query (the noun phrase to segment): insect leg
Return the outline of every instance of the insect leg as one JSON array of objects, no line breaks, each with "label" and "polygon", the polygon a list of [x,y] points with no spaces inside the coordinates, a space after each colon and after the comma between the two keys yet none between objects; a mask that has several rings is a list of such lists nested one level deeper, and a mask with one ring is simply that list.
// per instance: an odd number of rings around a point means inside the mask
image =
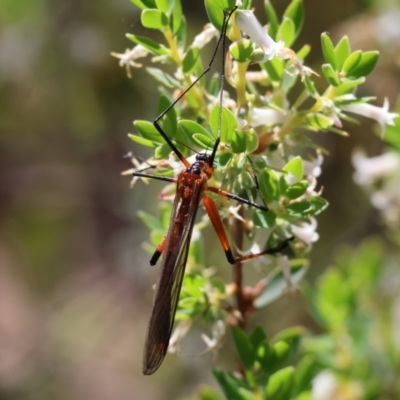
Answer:
[{"label": "insect leg", "polygon": [[197,83],[204,76],[211,70],[211,67],[216,57],[219,47],[225,36],[229,20],[231,16],[236,9],[236,6],[228,15],[224,20],[220,36],[210,61],[208,65],[204,70],[183,92],[179,97],[175,100],[154,120],[153,125],[157,130],[176,155],[186,167],[190,167],[189,161],[187,160],[168,136],[163,130],[159,123],[160,120],[187,94]]},{"label": "insect leg", "polygon": [[269,210],[267,206],[258,204],[246,199],[240,197],[240,196],[230,193],[218,188],[212,187],[208,187],[207,190],[220,195],[237,201],[254,207],[263,211],[267,211]]},{"label": "insect leg", "polygon": [[234,257],[227,237],[220,217],[216,206],[213,200],[208,196],[204,195],[203,199],[203,203],[206,210],[209,216],[211,222],[217,234],[223,248],[228,261],[231,264],[238,262],[249,260],[263,255],[274,254],[278,253],[284,250],[294,238],[293,236],[286,239],[274,247],[258,253],[242,256]]},{"label": "insect leg", "polygon": [[155,265],[163,252],[165,248],[168,231],[163,237],[160,243],[157,247],[153,255],[150,260],[150,265],[153,266]]},{"label": "insect leg", "polygon": [[229,242],[227,237],[220,217],[216,206],[213,200],[209,196],[205,195],[203,197],[203,204],[206,210],[212,224],[217,234],[223,248],[228,261],[231,265],[235,263],[235,258],[231,250]]}]

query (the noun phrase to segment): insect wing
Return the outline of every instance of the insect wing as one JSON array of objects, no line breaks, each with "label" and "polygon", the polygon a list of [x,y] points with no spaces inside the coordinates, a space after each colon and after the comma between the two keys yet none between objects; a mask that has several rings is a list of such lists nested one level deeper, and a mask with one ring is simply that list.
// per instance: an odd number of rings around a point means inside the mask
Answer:
[{"label": "insect wing", "polygon": [[[167,240],[160,269],[161,271],[153,303],[152,311],[148,327],[144,352],[143,365],[143,374],[148,375],[153,373],[158,369],[164,358],[168,348],[169,342],[173,327],[175,315],[189,250],[191,236],[203,187],[199,184],[195,184],[192,188],[192,196],[188,199],[183,199],[179,189],[176,195]],[[177,222],[180,216],[185,216],[184,223]]]}]

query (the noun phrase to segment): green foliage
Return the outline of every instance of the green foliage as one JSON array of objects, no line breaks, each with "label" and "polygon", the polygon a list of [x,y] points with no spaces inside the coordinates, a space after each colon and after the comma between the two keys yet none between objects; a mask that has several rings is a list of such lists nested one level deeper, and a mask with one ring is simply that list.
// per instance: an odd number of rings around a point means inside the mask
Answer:
[{"label": "green foliage", "polygon": [[[251,289],[250,308],[239,310],[232,302],[232,293],[227,285],[204,268],[205,260],[200,231],[210,222],[203,220],[195,225],[176,317],[179,321],[200,318],[211,324],[228,325],[227,321],[234,319],[239,326],[247,317],[246,311],[263,308],[280,298],[285,292],[295,292],[308,268],[307,254],[315,237],[303,228],[329,205],[315,186],[320,164],[318,160],[322,149],[306,135],[310,132],[330,131],[343,135],[340,119],[348,119],[346,106],[353,110],[371,101],[371,97],[357,97],[356,91],[377,64],[378,53],[374,51],[352,51],[348,38],[344,37],[335,45],[325,32],[320,38],[325,63],[321,66],[325,87],[304,63],[311,46],[305,45],[296,53],[290,47],[298,37],[305,20],[302,0],[292,0],[280,18],[270,1],[264,2],[270,37],[262,37],[263,27],[254,33],[250,1],[245,1],[232,16],[226,35],[231,42],[228,61],[229,73],[224,77],[234,95],[220,94],[219,78],[197,79],[209,62],[202,60],[201,48],[211,39],[203,32],[197,36],[193,44],[185,45],[186,25],[179,0],[132,0],[141,10],[141,20],[144,27],[159,30],[165,39],[162,45],[144,37],[128,35],[129,39],[153,55],[152,62],[160,64],[160,68],[146,67],[147,72],[162,86],[158,112],[162,113],[183,92],[190,88],[160,121],[163,131],[184,156],[210,151],[219,137],[220,145],[216,152],[211,185],[268,207],[268,211],[249,207],[240,215],[227,208],[227,199],[214,197],[224,215],[243,219],[247,228],[243,234],[263,251],[273,248],[286,239],[291,244],[277,257],[270,257],[272,270]],[[373,373],[374,360],[372,354],[382,354],[396,347],[391,339],[384,350],[367,346],[374,336],[382,332],[382,322],[371,322],[367,316],[376,312],[376,305],[384,300],[377,295],[382,259],[379,244],[371,242],[352,252],[347,251],[338,260],[337,265],[328,269],[318,281],[315,289],[306,291],[312,312],[324,332],[314,336],[299,327],[280,332],[273,340],[269,340],[264,330],[257,326],[250,335],[237,326],[230,327],[232,337],[241,366],[240,373],[215,369],[214,374],[226,399],[310,399],[313,379],[326,368],[338,377],[338,385],[366,381],[363,391],[370,400],[382,385]],[[160,176],[177,174],[177,161],[167,164],[171,149],[151,122],[138,120],[134,122],[137,132],[129,137],[136,143],[154,149],[154,157],[148,160],[145,169]],[[161,240],[170,223],[171,204],[161,206],[158,219],[142,212],[140,218],[151,231],[151,243],[144,246],[151,253]],[[205,0],[205,6],[210,22],[219,32],[224,24],[224,12],[233,10],[236,2],[232,0]],[[220,395],[204,386],[199,392],[199,399],[220,399]],[[390,144],[399,149],[398,137],[395,128],[388,130]],[[393,370],[397,361],[382,358],[387,372]],[[257,74],[248,70],[253,63],[261,64]],[[170,63],[176,72],[166,73],[163,66]],[[152,167],[154,161],[164,162],[162,168]],[[363,367],[363,357],[367,357],[371,364]],[[261,244],[256,239],[256,234],[264,238]],[[217,345],[221,338],[217,334],[214,338]]]}]

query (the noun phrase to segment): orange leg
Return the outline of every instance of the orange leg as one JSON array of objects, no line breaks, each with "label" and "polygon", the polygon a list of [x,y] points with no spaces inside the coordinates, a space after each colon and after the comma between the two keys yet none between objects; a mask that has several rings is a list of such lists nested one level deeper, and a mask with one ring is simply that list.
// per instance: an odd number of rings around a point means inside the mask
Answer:
[{"label": "orange leg", "polygon": [[165,248],[167,236],[168,232],[167,232],[162,239],[160,243],[157,247],[156,250],[151,258],[150,263],[151,266],[155,265],[163,252]]},{"label": "orange leg", "polygon": [[271,249],[268,249],[259,253],[242,256],[234,257],[227,237],[220,217],[216,206],[213,200],[208,196],[204,195],[203,199],[203,203],[206,210],[208,214],[212,224],[217,234],[223,248],[225,252],[227,259],[230,264],[235,264],[233,263],[249,260],[264,255],[270,254],[274,254],[280,252],[285,249],[294,238],[295,237],[290,237]]}]

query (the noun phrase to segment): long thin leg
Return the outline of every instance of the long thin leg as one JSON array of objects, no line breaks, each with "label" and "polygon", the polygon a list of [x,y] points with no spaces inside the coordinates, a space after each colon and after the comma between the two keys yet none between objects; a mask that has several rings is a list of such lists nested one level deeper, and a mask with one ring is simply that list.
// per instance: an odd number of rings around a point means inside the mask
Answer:
[{"label": "long thin leg", "polygon": [[209,216],[211,222],[217,234],[225,253],[227,260],[230,264],[234,264],[238,262],[249,260],[264,255],[271,254],[275,254],[284,250],[295,237],[291,237],[286,239],[276,246],[272,248],[258,253],[242,256],[234,257],[227,237],[220,217],[216,206],[213,200],[208,196],[204,195],[203,199],[203,203],[206,210]]},{"label": "long thin leg", "polygon": [[163,130],[160,125],[159,122],[168,112],[170,110],[174,107],[176,103],[180,101],[182,97],[184,97],[186,93],[190,91],[193,86],[195,86],[200,79],[209,72],[217,54],[219,47],[225,36],[229,20],[231,16],[236,9],[236,6],[228,15],[224,20],[223,25],[221,30],[221,34],[219,38],[213,54],[210,61],[208,65],[202,73],[184,90],[182,94],[167,107],[153,122],[154,126],[176,155],[187,168],[191,165],[187,159],[183,155],[172,141]]},{"label": "long thin leg", "polygon": [[265,212],[269,210],[267,206],[258,204],[234,194],[230,193],[218,188],[212,187],[208,187],[207,190],[225,197],[227,197],[231,199],[236,200],[244,204],[246,204],[252,206]]},{"label": "long thin leg", "polygon": [[140,172],[134,172],[133,171],[132,176],[139,177],[148,178],[163,181],[175,183],[177,183],[177,178],[168,177],[160,176],[152,174],[148,174]]}]

